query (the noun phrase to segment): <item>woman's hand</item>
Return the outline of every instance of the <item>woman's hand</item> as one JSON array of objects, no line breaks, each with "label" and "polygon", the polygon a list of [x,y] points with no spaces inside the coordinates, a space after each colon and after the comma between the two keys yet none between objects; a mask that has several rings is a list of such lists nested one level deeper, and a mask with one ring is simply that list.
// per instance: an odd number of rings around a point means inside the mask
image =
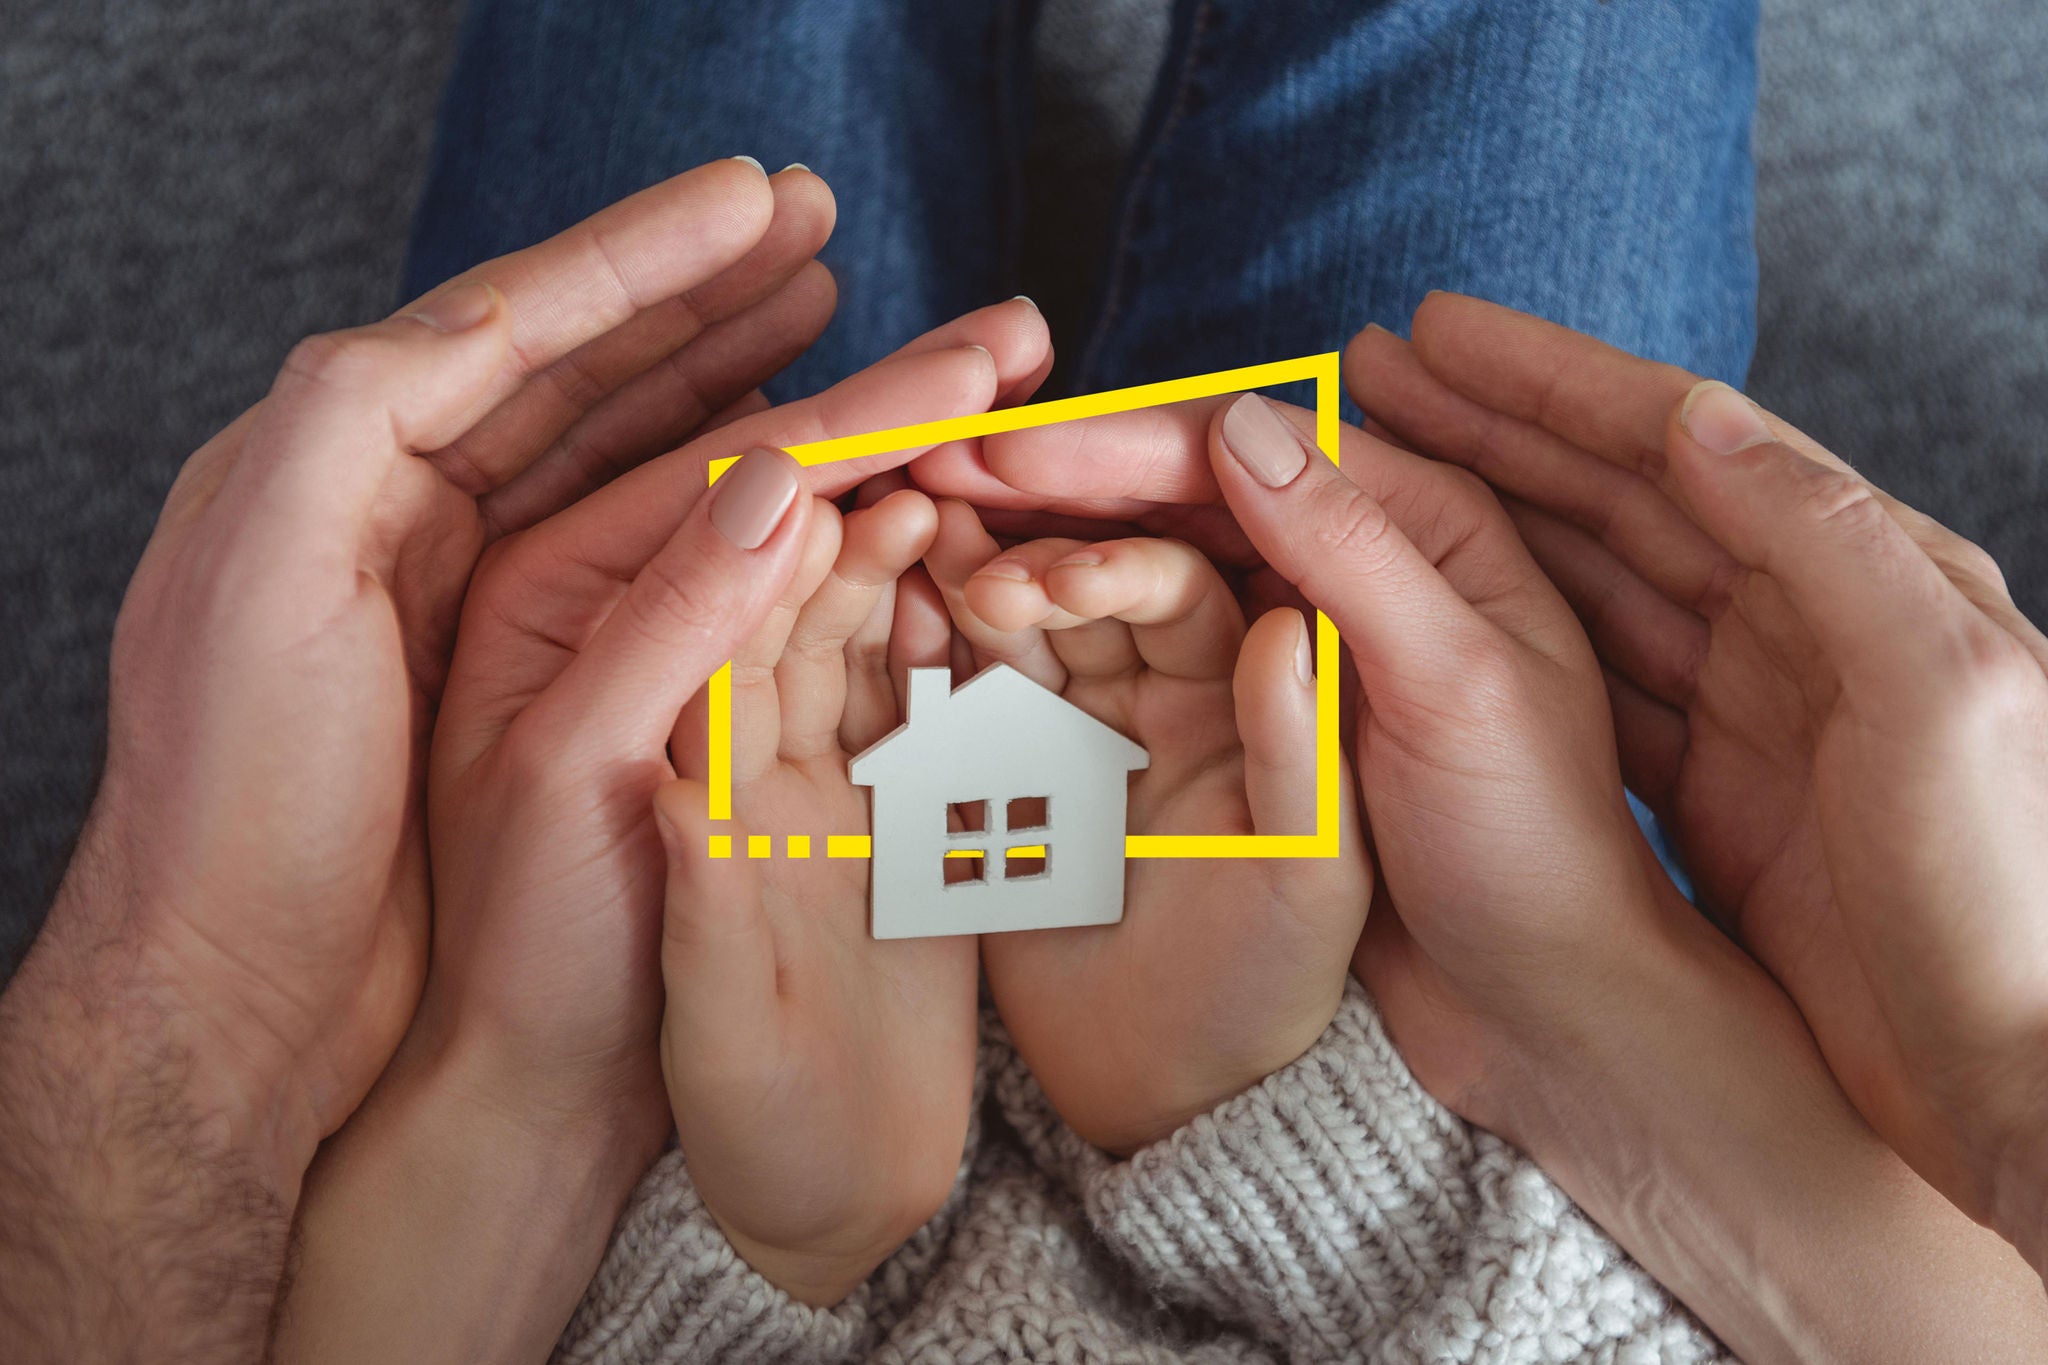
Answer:
[{"label": "woman's hand", "polygon": [[2015,608],[1993,563],[1975,546],[1885,495],[1811,440],[1727,389],[1478,300],[1437,295],[1417,314],[1413,348],[1382,332],[1362,335],[1352,349],[1368,411],[1415,448],[1470,466],[1514,498],[1521,534],[1585,618],[1606,667],[1629,780],[1675,832],[1706,907],[1726,922],[1791,992],[1857,1107],[1931,1182],[2048,1265],[2048,818],[2048,645]]},{"label": "woman's hand", "polygon": [[[1160,1139],[1297,1058],[1320,1037],[1335,1013],[1370,895],[1371,870],[1356,828],[1348,771],[1340,816],[1348,830],[1337,856],[1306,859],[1146,859],[1125,864],[1125,915],[1117,924],[986,935],[980,949],[995,1002],[1026,1063],[1069,1126],[1095,1145],[1123,1154]],[[976,668],[1004,661],[1146,747],[1151,763],[1130,782],[1128,825],[1137,834],[1312,835],[1316,819],[1315,683],[1308,629],[1300,612],[1280,606],[1251,624],[1215,565],[1186,543],[1163,539],[1037,539],[1001,551],[965,502],[948,501],[927,564]]]},{"label": "woman's hand", "polygon": [[[431,788],[435,889],[433,965],[412,1030],[359,1116],[322,1151],[301,1216],[303,1252],[281,1348],[287,1355],[426,1359],[461,1350],[495,1359],[544,1354],[588,1281],[631,1184],[655,1157],[671,1126],[658,1051],[664,1003],[660,946],[669,863],[655,820],[654,795],[677,776],[669,751],[687,702],[781,597],[819,494],[831,496],[904,453],[824,466],[804,476],[773,448],[964,414],[1026,392],[1049,351],[1043,320],[1027,303],[1007,303],[967,315],[818,396],[735,420],[493,547],[472,582],[433,750]],[[399,1311],[429,1281],[438,1295],[432,1314]],[[494,1162],[472,1168],[467,1133],[485,1134]],[[744,455],[707,494],[711,462]]]},{"label": "woman's hand", "polygon": [[[1964,1219],[1873,1134],[1835,1084],[1794,1006],[1772,980],[1678,898],[1628,817],[1591,649],[1495,499],[1474,477],[1345,428],[1341,474],[1307,444],[1308,414],[1273,414],[1242,398],[1040,429],[989,442],[975,464],[951,456],[920,473],[925,483],[1006,484],[1033,516],[1097,513],[1155,522],[1171,512],[1152,500],[1222,498],[1254,551],[1338,623],[1358,671],[1358,774],[1385,894],[1368,920],[1357,963],[1416,1076],[1462,1115],[1513,1138],[1627,1249],[1746,1359],[2032,1358],[2048,1346],[2038,1281],[2005,1245]],[[1371,395],[1377,380],[1354,353],[1345,378],[1354,395]]]},{"label": "woman's hand", "polygon": [[[265,398],[194,455],[178,478],[125,599],[113,644],[108,758],[100,790],[45,931],[0,1008],[0,1065],[8,1098],[0,1159],[44,1168],[41,1179],[0,1179],[0,1198],[100,1198],[102,1208],[9,1208],[0,1219],[0,1320],[33,1323],[70,1308],[75,1320],[29,1327],[65,1359],[115,1353],[111,1337],[147,1332],[153,1350],[174,1351],[184,1331],[231,1343],[262,1330],[281,1261],[284,1226],[313,1147],[351,1112],[385,1063],[412,1013],[426,961],[428,884],[423,801],[428,730],[442,698],[457,607],[485,541],[737,405],[820,330],[832,307],[830,276],[810,259],[831,228],[832,202],[821,181],[730,161],[703,167],[637,195],[548,242],[481,266],[384,322],[302,342]],[[71,1169],[88,1154],[113,1184]],[[201,1266],[230,1286],[192,1287]]]}]

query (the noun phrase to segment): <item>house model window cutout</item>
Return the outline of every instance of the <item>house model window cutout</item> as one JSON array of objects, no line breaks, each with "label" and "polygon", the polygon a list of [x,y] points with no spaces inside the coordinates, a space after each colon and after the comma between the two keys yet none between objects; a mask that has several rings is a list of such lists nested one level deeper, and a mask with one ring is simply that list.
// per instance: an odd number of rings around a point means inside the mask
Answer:
[{"label": "house model window cutout", "polygon": [[[851,782],[872,788],[872,935],[880,939],[1110,924],[1122,919],[1128,772],[1150,765],[1144,748],[1006,665],[996,663],[954,690],[945,667],[911,669],[906,722],[850,761]],[[948,817],[958,807],[960,830]]]}]

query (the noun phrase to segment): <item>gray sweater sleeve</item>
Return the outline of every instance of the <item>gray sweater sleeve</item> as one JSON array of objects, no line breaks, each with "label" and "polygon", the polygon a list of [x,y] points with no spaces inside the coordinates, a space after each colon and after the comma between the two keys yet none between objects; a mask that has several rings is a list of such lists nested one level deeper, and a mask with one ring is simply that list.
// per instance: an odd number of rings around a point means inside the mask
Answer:
[{"label": "gray sweater sleeve", "polygon": [[835,1365],[867,1358],[876,1340],[914,1306],[935,1272],[970,1192],[970,1173],[981,1142],[982,1077],[977,1077],[974,1115],[951,1193],[943,1209],[845,1300],[829,1309],[812,1308],[793,1299],[745,1264],[696,1193],[681,1151],[671,1146],[643,1177],[629,1199],[601,1265],[555,1349],[553,1365],[692,1365],[739,1361],[792,1365]]},{"label": "gray sweater sleeve", "polygon": [[1367,995],[1352,982],[1329,1030],[1305,1056],[1170,1137],[1120,1163],[1086,1143],[1059,1121],[1019,1061],[990,1078],[997,1102],[1040,1166],[1081,1200],[1095,1233],[1113,1254],[1160,1297],[1241,1326],[1298,1362],[1363,1357],[1388,1361],[1575,1360],[1687,1363],[1727,1359],[1720,1346],[1518,1151],[1459,1120],[1422,1090],[1393,1048]]}]

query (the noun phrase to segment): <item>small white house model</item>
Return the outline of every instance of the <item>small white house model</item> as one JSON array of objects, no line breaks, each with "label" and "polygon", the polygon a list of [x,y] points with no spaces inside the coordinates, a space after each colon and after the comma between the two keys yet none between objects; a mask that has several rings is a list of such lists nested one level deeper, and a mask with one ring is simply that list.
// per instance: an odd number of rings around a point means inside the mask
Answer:
[{"label": "small white house model", "polygon": [[[872,788],[872,935],[877,938],[901,938],[1115,923],[1122,917],[1128,772],[1149,766],[1148,752],[1110,727],[1007,666],[997,663],[953,690],[947,667],[911,669],[906,722],[850,761],[852,782]],[[957,806],[965,819],[948,821]]]}]

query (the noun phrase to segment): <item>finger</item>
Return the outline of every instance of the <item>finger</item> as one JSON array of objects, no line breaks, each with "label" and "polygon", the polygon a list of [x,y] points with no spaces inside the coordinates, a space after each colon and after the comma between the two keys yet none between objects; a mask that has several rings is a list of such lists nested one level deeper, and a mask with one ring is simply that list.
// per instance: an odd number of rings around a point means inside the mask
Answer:
[{"label": "finger", "polygon": [[1316,715],[1312,650],[1306,620],[1300,613],[1283,607],[1260,617],[1246,634],[1235,665],[1233,688],[1237,726],[1244,753],[1246,796],[1256,834],[1313,834],[1316,828]]},{"label": "finger", "polygon": [[[818,500],[813,506],[810,526],[795,573],[758,629],[733,656],[731,679],[731,771],[734,784],[745,785],[775,769],[782,744],[782,719],[793,707],[781,694],[781,663],[802,612],[827,578],[843,541],[842,519],[831,504]],[[671,746],[686,748],[708,732],[708,723],[700,728],[693,715],[679,725]]]},{"label": "finger", "polygon": [[1212,415],[1229,401],[1226,397],[1202,399],[999,433],[983,439],[977,451],[932,452],[912,465],[912,476],[928,491],[992,508],[1055,512],[1097,519],[1132,519],[1158,504],[1210,504],[1220,497],[1206,463],[1206,432]]},{"label": "finger", "polygon": [[445,291],[416,311],[367,326],[308,338],[293,349],[264,400],[251,413],[239,457],[227,471],[206,513],[253,552],[281,551],[286,561],[355,563],[357,547],[388,476],[398,463],[441,445],[471,424],[492,400],[493,381],[511,347],[511,318],[503,297],[486,284]]},{"label": "finger", "polygon": [[[750,858],[729,854],[747,849],[747,830],[737,822],[712,822],[708,817],[708,792],[696,781],[678,780],[664,785],[655,795],[655,814],[669,860],[660,958],[666,994],[663,1034],[664,1064],[671,1082],[687,1081],[708,1065],[743,1072],[754,1069],[748,1059],[775,1056],[781,1021],[776,985],[777,961],[773,933],[761,902],[757,864]],[[723,838],[728,857],[712,857],[712,839]]]},{"label": "finger", "polygon": [[1970,604],[1881,504],[1868,483],[1847,472],[1821,464],[1781,441],[1753,404],[1725,385],[1706,380],[1689,392],[1668,418],[1668,455],[1672,476],[1700,524],[1746,566],[1769,576],[1787,596],[1841,677],[1846,691],[1928,706],[1941,704],[1928,679],[1949,677],[1959,661],[1983,656],[1994,632],[2008,645],[2011,641]]},{"label": "finger", "polygon": [[949,665],[957,638],[942,595],[926,569],[921,565],[913,567],[899,578],[895,592],[888,649],[888,670],[893,689],[893,708],[888,726],[863,743],[859,735],[847,736],[847,753],[856,754],[894,727],[908,711],[909,675],[913,669]]},{"label": "finger", "polygon": [[[513,350],[490,386],[492,403],[510,400],[531,380],[565,391],[565,403],[592,396],[591,381],[576,379],[577,370],[563,361],[642,312],[712,279],[744,258],[770,229],[776,199],[765,175],[746,163],[730,159],[699,167],[627,198],[540,244],[484,263],[427,296],[479,279],[504,294],[513,320]],[[457,444],[454,437],[437,459],[451,480],[475,495],[504,482],[543,446],[518,442]]]},{"label": "finger", "polygon": [[762,390],[754,388],[712,414],[697,430],[698,435],[717,430],[735,421],[769,410],[773,405]]},{"label": "finger", "polygon": [[970,608],[977,618],[1000,631],[1019,632],[1035,627],[1051,630],[1080,625],[1091,618],[1065,612],[1052,603],[1043,580],[1051,565],[1066,555],[1085,549],[1087,543],[1062,537],[1030,541],[1007,549],[974,570],[963,588]]},{"label": "finger", "polygon": [[[681,219],[682,205],[671,205],[670,225],[661,238],[673,259],[647,258],[620,262],[613,306],[633,310],[539,370],[484,419],[436,457],[455,471],[474,471],[488,488],[559,459],[557,441],[585,414],[632,386],[640,376],[674,368],[674,360],[721,321],[735,319],[784,288],[815,255],[832,231],[836,210],[830,190],[815,176],[799,169],[765,181],[771,204],[766,222],[757,222],[760,176],[742,163],[718,163],[716,178],[735,186],[740,199],[729,205],[700,197],[687,208],[698,217]],[[613,251],[616,233],[601,249]]]},{"label": "finger", "polygon": [[1201,553],[1183,542],[1154,538],[1102,541],[1076,549],[1055,561],[1043,574],[1052,605],[1082,619],[1113,618],[1130,624],[1133,643],[1145,664],[1158,673],[1189,679],[1218,680],[1232,676],[1245,635],[1243,611],[1215,566]]},{"label": "finger", "polygon": [[[496,535],[535,523],[633,467],[671,449],[689,437],[769,406],[757,389],[803,352],[829,322],[836,300],[836,286],[827,268],[816,261],[805,262],[775,293],[735,315],[712,320],[696,336],[621,385],[573,422],[528,468],[482,498],[479,505]],[[744,399],[752,405],[741,412],[732,408]]]},{"label": "finger", "polygon": [[1542,319],[1462,295],[1431,293],[1416,311],[1411,330],[1415,355],[1430,374],[1457,393],[1484,408],[1530,424],[1621,467],[1655,479],[1664,468],[1664,431],[1670,412],[1699,378],[1678,367],[1646,360]]},{"label": "finger", "polygon": [[[709,465],[760,446],[784,447],[984,410],[993,397],[1000,369],[984,348],[974,346],[913,354],[882,362],[817,395],[740,420],[637,467],[521,535],[520,553],[541,562],[579,566],[616,579],[636,574],[705,491]],[[833,498],[875,472],[909,458],[905,454],[871,457],[815,467],[804,476],[812,493]]]},{"label": "finger", "polygon": [[1418,698],[1435,689],[1463,685],[1462,664],[1493,653],[1496,633],[1397,526],[1381,503],[1314,452],[1301,433],[1260,396],[1249,393],[1221,413],[1212,431],[1212,464],[1224,496],[1269,563],[1334,620],[1356,659],[1367,694],[1377,708],[1381,687]]},{"label": "finger", "polygon": [[1522,503],[1510,502],[1507,509],[1530,552],[1579,617],[1602,660],[1652,696],[1676,708],[1690,704],[1713,636],[1707,622],[1650,586],[1599,541],[1568,522]]},{"label": "finger", "polygon": [[1589,530],[1644,579],[1675,600],[1702,612],[1719,605],[1738,566],[1651,478],[1585,450],[1531,422],[1493,410],[1455,392],[1426,370],[1409,344],[1383,329],[1371,326],[1354,338],[1344,353],[1345,387],[1359,405],[1392,427],[1405,442],[1474,472],[1495,487]]},{"label": "finger", "polygon": [[799,467],[783,452],[764,448],[743,458],[695,508],[660,553],[654,555],[586,645],[515,722],[537,729],[547,742],[566,744],[572,737],[598,754],[642,752],[665,744],[687,699],[758,629],[793,575],[807,535],[814,500],[802,495]]},{"label": "finger", "polygon": [[965,590],[969,577],[998,554],[1001,548],[983,529],[972,507],[953,499],[938,503],[939,528],[924,563],[941,594],[958,634],[972,652],[975,669],[997,662],[1004,662],[1055,693],[1064,687],[1067,673],[1037,626],[1007,632],[981,619],[968,602]]},{"label": "finger", "polygon": [[1603,667],[1602,674],[1609,696],[1624,783],[1667,824],[1672,813],[1676,785],[1688,745],[1689,731],[1685,714],[1661,702],[1612,669]]},{"label": "finger", "polygon": [[914,490],[901,490],[877,505],[848,514],[837,558],[796,619],[776,669],[776,689],[783,708],[779,752],[784,760],[799,762],[842,757],[839,738],[849,692],[848,649],[852,638],[876,611],[901,574],[924,555],[937,531],[937,511],[928,498]]}]

